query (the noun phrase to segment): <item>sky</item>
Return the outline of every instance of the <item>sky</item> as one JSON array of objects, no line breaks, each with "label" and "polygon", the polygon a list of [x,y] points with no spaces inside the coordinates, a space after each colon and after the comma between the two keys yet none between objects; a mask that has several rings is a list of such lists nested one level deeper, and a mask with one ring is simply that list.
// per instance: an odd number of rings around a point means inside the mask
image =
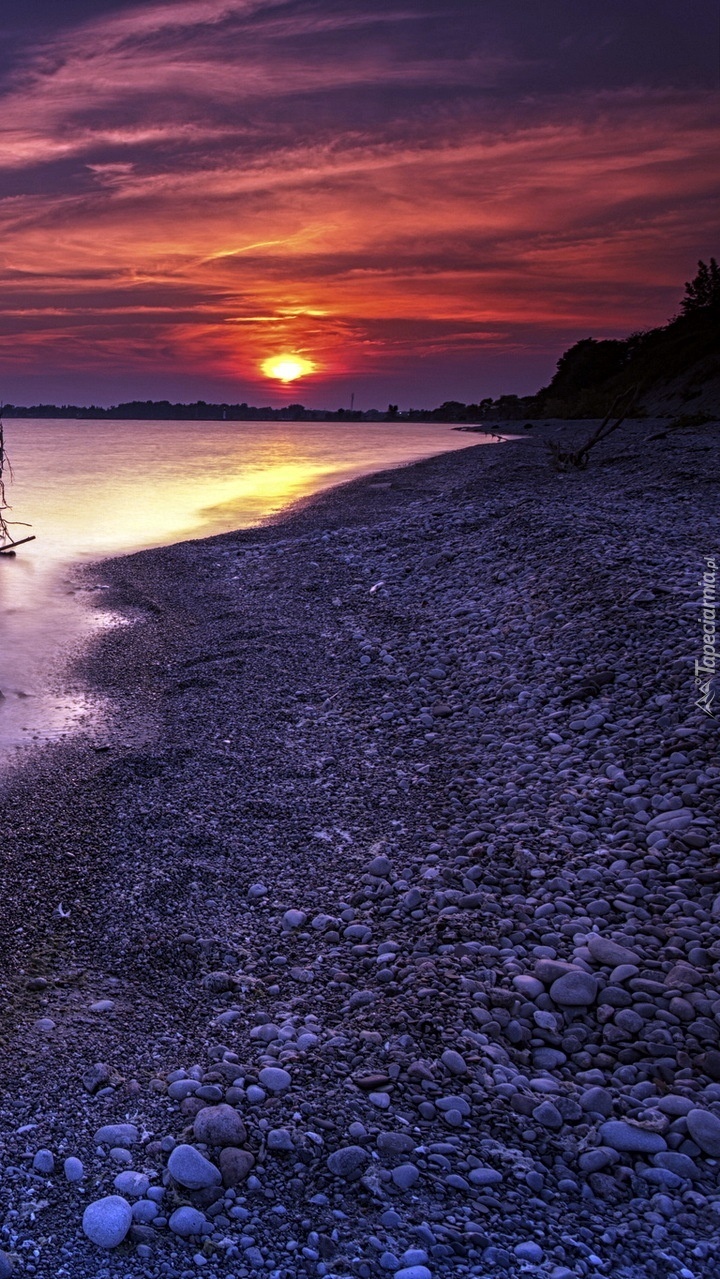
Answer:
[{"label": "sky", "polygon": [[[108,404],[138,398],[346,407],[425,406],[535,390],[550,379],[561,351],[578,338],[619,336],[663,322],[675,312],[698,258],[718,254],[720,108],[717,0],[250,0],[2,0],[0,27],[0,400]],[[306,375],[286,384],[262,370],[276,357],[296,360]]]}]

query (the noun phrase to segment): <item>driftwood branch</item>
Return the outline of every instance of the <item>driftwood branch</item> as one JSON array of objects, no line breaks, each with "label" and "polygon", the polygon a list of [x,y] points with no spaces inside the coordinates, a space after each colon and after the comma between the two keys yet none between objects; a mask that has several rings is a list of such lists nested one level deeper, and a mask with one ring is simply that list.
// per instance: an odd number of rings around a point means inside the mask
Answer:
[{"label": "driftwood branch", "polygon": [[605,417],[591,436],[576,450],[565,450],[555,441],[549,441],[547,445],[557,470],[563,471],[569,468],[584,469],[588,463],[590,451],[599,443],[605,440],[621,426],[635,406],[639,388],[633,387],[617,396]]},{"label": "driftwood branch", "polygon": [[0,554],[14,554],[14,548],[37,539],[35,535],[30,535],[14,541],[6,542],[0,545]]},{"label": "driftwood branch", "polygon": [[0,408],[0,553],[14,554],[13,548],[35,539],[35,535],[17,539],[10,531],[11,526],[17,526],[22,523],[24,528],[31,526],[19,521],[8,521],[6,513],[12,509],[7,500],[5,485],[5,473],[12,482],[13,476],[11,465],[5,449],[3,423]]},{"label": "driftwood branch", "polygon": [[0,416],[0,543],[11,539],[11,537],[5,515],[10,508],[7,502],[4,480],[4,476],[6,469],[12,479],[11,472],[5,449],[3,424]]}]

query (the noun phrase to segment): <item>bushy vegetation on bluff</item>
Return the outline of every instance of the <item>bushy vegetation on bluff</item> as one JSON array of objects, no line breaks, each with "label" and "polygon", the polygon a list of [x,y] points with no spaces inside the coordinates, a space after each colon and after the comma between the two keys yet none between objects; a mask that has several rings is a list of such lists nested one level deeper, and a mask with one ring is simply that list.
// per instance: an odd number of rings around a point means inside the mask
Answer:
[{"label": "bushy vegetation on bluff", "polygon": [[615,397],[637,386],[639,403],[648,391],[690,371],[693,367],[708,361],[702,375],[709,377],[720,373],[720,267],[712,257],[709,263],[699,262],[696,277],[686,283],[680,313],[662,327],[634,333],[625,339],[580,339],[561,356],[551,382],[532,397],[501,397],[487,413],[488,418],[502,409],[517,417],[549,417],[590,418],[603,416]]}]

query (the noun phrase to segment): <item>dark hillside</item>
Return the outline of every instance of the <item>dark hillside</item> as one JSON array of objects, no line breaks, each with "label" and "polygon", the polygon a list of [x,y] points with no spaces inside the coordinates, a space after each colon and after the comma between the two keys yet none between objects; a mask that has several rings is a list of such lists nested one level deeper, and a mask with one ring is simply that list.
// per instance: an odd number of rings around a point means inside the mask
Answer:
[{"label": "dark hillside", "polygon": [[602,417],[616,396],[637,386],[639,407],[653,413],[674,412],[695,400],[702,399],[704,410],[717,412],[720,407],[720,269],[712,257],[709,264],[699,262],[697,276],[686,284],[680,314],[664,326],[631,335],[625,340],[582,339],[562,354],[552,381],[526,404],[529,416],[550,417]]}]

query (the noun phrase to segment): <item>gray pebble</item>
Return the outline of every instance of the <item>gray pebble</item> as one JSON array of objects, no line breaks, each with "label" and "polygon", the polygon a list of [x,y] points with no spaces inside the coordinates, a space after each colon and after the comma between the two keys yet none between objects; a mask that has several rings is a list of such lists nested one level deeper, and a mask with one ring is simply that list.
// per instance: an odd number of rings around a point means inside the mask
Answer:
[{"label": "gray pebble", "polygon": [[229,1105],[223,1103],[218,1105],[205,1107],[197,1113],[192,1130],[196,1141],[206,1145],[223,1147],[244,1145],[247,1135],[245,1126],[238,1112]]},{"label": "gray pebble", "polygon": [[116,1164],[127,1167],[132,1164],[133,1158],[129,1150],[121,1146],[111,1147],[109,1154],[109,1158]]},{"label": "gray pebble", "polygon": [[481,1167],[471,1169],[469,1175],[469,1181],[474,1185],[481,1186],[489,1186],[501,1184],[503,1178],[501,1173],[493,1169]]},{"label": "gray pebble", "polygon": [[561,1115],[555,1105],[551,1101],[546,1101],[535,1107],[532,1113],[534,1119],[544,1127],[552,1131],[559,1131],[563,1126],[563,1120]]},{"label": "gray pebble", "polygon": [[720,1118],[708,1111],[700,1109],[695,1109],[688,1112],[686,1120],[689,1134],[704,1153],[715,1158],[720,1156]]},{"label": "gray pebble", "polygon": [[537,1244],[531,1241],[518,1243],[513,1249],[515,1256],[521,1260],[537,1264],[543,1263],[544,1255],[542,1248]]},{"label": "gray pebble", "polygon": [[554,1002],[563,1007],[589,1006],[594,1002],[597,996],[597,979],[590,974],[578,970],[566,973],[554,981],[550,988],[550,996]]},{"label": "gray pebble", "polygon": [[129,1147],[137,1143],[139,1139],[139,1130],[135,1125],[127,1123],[102,1126],[94,1135],[95,1144],[113,1147]]},{"label": "gray pebble", "polygon": [[327,1160],[327,1166],[330,1172],[337,1176],[347,1177],[353,1173],[367,1161],[369,1157],[367,1152],[363,1148],[356,1145],[341,1148],[330,1155]]},{"label": "gray pebble", "polygon": [[467,1066],[465,1060],[460,1053],[451,1049],[447,1049],[442,1053],[441,1060],[442,1064],[454,1075],[462,1075],[467,1073]]},{"label": "gray pebble", "polygon": [[82,1161],[76,1157],[71,1156],[65,1159],[63,1167],[65,1176],[68,1182],[72,1183],[76,1183],[82,1180],[84,1176],[84,1167]]},{"label": "gray pebble", "polygon": [[265,1088],[274,1093],[282,1092],[290,1087],[292,1081],[289,1073],[285,1070],[279,1067],[267,1067],[259,1072],[259,1080],[261,1085]]},{"label": "gray pebble", "polygon": [[148,1224],[155,1220],[158,1216],[160,1211],[158,1205],[152,1200],[148,1198],[144,1198],[136,1201],[132,1206],[132,1213],[133,1221],[143,1224]]},{"label": "gray pebble", "polygon": [[587,1090],[581,1095],[579,1103],[583,1111],[598,1113],[608,1118],[612,1114],[613,1106],[613,1100],[611,1094],[605,1089],[597,1086]]},{"label": "gray pebble", "polygon": [[171,1175],[176,1182],[185,1187],[192,1190],[197,1190],[216,1185],[221,1181],[221,1175],[218,1169],[198,1151],[192,1146],[185,1144],[180,1144],[174,1148],[169,1157],[168,1166]]},{"label": "gray pebble", "polygon": [[454,1095],[439,1098],[436,1103],[437,1108],[446,1113],[452,1111],[458,1112],[462,1118],[467,1118],[471,1112],[470,1106],[465,1097]]},{"label": "gray pebble", "polygon": [[290,1132],[286,1129],[273,1129],[268,1133],[267,1144],[269,1150],[281,1152],[292,1152],[294,1149],[294,1144]]},{"label": "gray pebble", "polygon": [[180,1079],[172,1082],[168,1088],[168,1096],[173,1100],[180,1102],[186,1097],[195,1094],[200,1086],[197,1080],[190,1079]]},{"label": "gray pebble", "polygon": [[599,962],[613,968],[622,964],[636,965],[638,961],[638,955],[634,951],[598,934],[591,934],[588,938],[586,944],[593,958]]},{"label": "gray pebble", "polygon": [[200,1234],[206,1219],[203,1213],[191,1206],[181,1206],[170,1216],[168,1224],[171,1231],[182,1238],[186,1238]]},{"label": "gray pebble", "polygon": [[604,1144],[619,1152],[642,1153],[653,1154],[666,1149],[665,1139],[658,1133],[632,1125],[622,1120],[610,1120],[600,1126],[600,1137]]},{"label": "gray pebble", "polygon": [[149,1179],[145,1174],[134,1171],[123,1171],[116,1176],[113,1185],[120,1195],[136,1198],[141,1198],[146,1195],[150,1184]]},{"label": "gray pebble", "polygon": [[391,873],[392,865],[388,857],[381,855],[377,855],[365,868],[366,873],[379,878],[385,878]]},{"label": "gray pebble", "polygon": [[283,915],[282,925],[284,930],[290,931],[302,927],[305,923],[307,919],[307,915],[303,911],[295,909],[290,909]]},{"label": "gray pebble", "polygon": [[392,1170],[391,1177],[396,1186],[402,1190],[408,1190],[416,1183],[420,1175],[419,1169],[413,1164],[409,1163],[405,1163],[400,1165]]},{"label": "gray pebble", "polygon": [[688,1156],[677,1151],[663,1151],[652,1156],[652,1163],[656,1166],[668,1169],[681,1178],[695,1180],[700,1177],[700,1172],[695,1162]]},{"label": "gray pebble", "polygon": [[383,1154],[394,1156],[410,1153],[415,1148],[415,1143],[411,1137],[405,1133],[387,1132],[381,1132],[377,1138],[377,1148]]}]

